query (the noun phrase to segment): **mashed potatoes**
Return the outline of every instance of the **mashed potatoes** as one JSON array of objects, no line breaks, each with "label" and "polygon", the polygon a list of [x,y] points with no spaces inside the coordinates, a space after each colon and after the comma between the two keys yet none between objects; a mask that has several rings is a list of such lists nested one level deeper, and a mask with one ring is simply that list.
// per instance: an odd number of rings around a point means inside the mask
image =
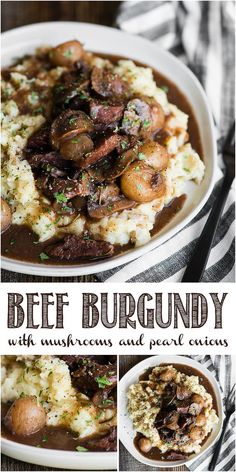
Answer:
[{"label": "mashed potatoes", "polygon": [[2,403],[11,402],[23,396],[35,396],[44,408],[46,412],[46,424],[49,426],[63,426],[68,428],[78,434],[80,438],[86,437],[99,432],[105,427],[100,422],[101,414],[88,397],[73,388],[70,374],[68,366],[64,361],[54,356],[2,356]]},{"label": "mashed potatoes", "polygon": [[[172,366],[164,367],[154,367],[147,380],[139,381],[138,383],[131,385],[128,391],[128,410],[130,418],[132,419],[135,430],[150,440],[151,447],[156,447],[163,453],[170,451],[176,451],[188,454],[200,452],[202,442],[206,436],[210,433],[218,421],[217,413],[213,408],[213,400],[211,394],[207,392],[204,386],[199,384],[199,377],[195,375],[187,375],[180,372]],[[176,425],[170,425],[168,440],[165,436],[161,434],[161,426],[155,422],[161,417],[161,411],[167,416],[170,410],[166,411],[164,406],[168,388],[172,388],[175,385],[174,389],[180,387],[185,390],[185,398],[179,397],[177,391],[177,401],[175,392],[170,400],[173,406],[173,411],[180,423]],[[202,401],[202,407],[198,412],[192,411],[196,406],[197,401]],[[181,422],[185,421],[188,429],[181,432]],[[202,427],[196,426],[201,419]],[[164,423],[163,427],[168,429],[168,423]],[[184,412],[184,406],[188,411]],[[181,413],[177,412],[178,408]]]},{"label": "mashed potatoes", "polygon": [[[154,225],[156,213],[162,210],[164,206],[169,204],[173,198],[177,197],[184,193],[186,181],[193,180],[199,185],[203,179],[205,167],[199,156],[187,141],[188,116],[168,101],[167,94],[155,84],[151,68],[136,66],[132,60],[120,60],[117,66],[113,67],[114,71],[129,83],[134,95],[144,94],[149,97],[153,97],[162,107],[165,113],[167,126],[170,132],[165,141],[165,145],[171,157],[170,158],[168,167],[163,173],[166,180],[166,194],[162,197],[145,204],[138,204],[135,208],[115,213],[96,222],[88,221],[86,227],[95,237],[114,244],[124,245],[130,241],[139,247],[149,241],[151,237],[150,233]],[[10,97],[5,102],[2,109],[2,136],[1,140],[3,152],[2,181],[2,196],[11,206],[14,224],[27,224],[39,237],[39,241],[44,241],[56,235],[62,235],[66,233],[81,235],[84,228],[84,217],[77,216],[75,220],[62,216],[58,218],[51,206],[49,201],[36,187],[34,177],[30,166],[23,156],[23,150],[29,137],[44,123],[45,119],[41,114],[21,114],[16,103],[13,99],[15,90],[28,90],[31,85],[25,74],[27,70],[27,60],[24,66],[18,65],[16,71],[11,73],[11,82],[3,82],[3,94]],[[42,83],[48,82],[48,87],[52,86],[62,71],[61,67],[44,74]],[[105,62],[98,58],[97,61],[102,68]]]}]

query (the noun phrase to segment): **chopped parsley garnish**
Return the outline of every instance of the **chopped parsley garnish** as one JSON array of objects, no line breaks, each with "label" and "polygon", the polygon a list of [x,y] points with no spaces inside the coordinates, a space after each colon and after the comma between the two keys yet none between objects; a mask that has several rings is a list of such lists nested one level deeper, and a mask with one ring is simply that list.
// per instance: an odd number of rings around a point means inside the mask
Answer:
[{"label": "chopped parsley garnish", "polygon": [[122,141],[121,143],[121,147],[124,151],[127,147],[127,142],[126,141]]},{"label": "chopped parsley garnish", "polygon": [[62,192],[60,193],[56,192],[55,194],[54,192],[54,196],[57,202],[59,203],[63,202],[61,203],[64,203],[68,201],[68,199]]},{"label": "chopped parsley garnish", "polygon": [[150,126],[150,121],[146,119],[143,121],[143,126],[146,128]]},{"label": "chopped parsley garnish", "polygon": [[101,376],[103,377],[96,377],[96,379],[95,379],[98,384],[98,387],[103,389],[104,388],[107,386],[113,385],[112,384],[112,383],[109,379],[108,380],[106,376]]},{"label": "chopped parsley garnish", "polygon": [[103,402],[104,405],[113,404],[113,401],[109,399],[105,399]]},{"label": "chopped parsley garnish", "polygon": [[137,184],[136,186],[139,191],[141,192],[143,189],[142,185],[141,184]]},{"label": "chopped parsley garnish", "polygon": [[76,449],[78,452],[87,452],[88,450],[88,449],[82,446],[77,446]]},{"label": "chopped parsley garnish", "polygon": [[45,253],[43,252],[39,254],[39,259],[40,257],[41,261],[48,260],[49,258],[49,256]]},{"label": "chopped parsley garnish", "polygon": [[63,54],[64,57],[71,58],[71,57],[73,53],[71,49],[67,49]]},{"label": "chopped parsley garnish", "polygon": [[14,245],[16,242],[16,240],[15,239],[11,239],[10,241],[10,245]]},{"label": "chopped parsley garnish", "polygon": [[71,139],[71,143],[75,144],[79,142],[79,139],[77,138],[73,138],[75,139]]},{"label": "chopped parsley garnish", "polygon": [[29,96],[29,100],[31,104],[36,104],[38,102],[39,98],[39,96],[37,92],[34,91],[33,90]]},{"label": "chopped parsley garnish", "polygon": [[73,125],[77,120],[77,118],[75,117],[71,117],[73,118],[70,118],[68,122],[70,124],[68,125]]},{"label": "chopped parsley garnish", "polygon": [[87,99],[87,96],[82,90],[79,95],[79,98],[82,99]]},{"label": "chopped parsley garnish", "polygon": [[139,153],[138,154],[138,159],[141,160],[145,160],[146,158],[145,154],[141,152]]},{"label": "chopped parsley garnish", "polygon": [[166,93],[168,93],[169,89],[169,87],[165,85],[161,86],[161,89]]},{"label": "chopped parsley garnish", "polygon": [[42,442],[48,442],[48,437],[46,435],[42,440]]}]

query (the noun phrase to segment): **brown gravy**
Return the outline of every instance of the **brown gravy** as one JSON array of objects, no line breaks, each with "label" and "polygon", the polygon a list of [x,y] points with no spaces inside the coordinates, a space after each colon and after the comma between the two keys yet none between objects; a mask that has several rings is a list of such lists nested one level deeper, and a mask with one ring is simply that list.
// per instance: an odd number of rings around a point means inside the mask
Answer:
[{"label": "brown gravy", "polygon": [[[37,237],[30,228],[24,225],[12,225],[6,232],[1,235],[1,252],[3,256],[14,260],[55,265],[78,265],[85,262],[80,259],[75,261],[68,262],[54,259],[52,258],[41,261],[40,254],[46,252],[46,249],[51,243],[56,242],[56,239],[45,241],[47,242],[37,244]],[[184,95],[175,84],[157,71],[153,69],[153,74],[156,81],[160,87],[164,86],[168,88],[168,99],[183,111],[189,115],[189,120],[188,124],[189,130],[189,141],[201,157],[203,155],[199,129],[194,113],[188,101]],[[165,208],[157,215],[155,225],[151,232],[152,236],[157,234],[174,216],[182,207],[186,197],[184,196],[174,199],[172,203]],[[123,253],[133,248],[132,243],[125,246],[116,245],[115,249],[115,256]],[[107,58],[115,62],[125,57],[97,53],[102,57]],[[146,67],[148,66],[137,61],[133,61],[138,65]]]},{"label": "brown gravy", "polygon": [[[171,364],[172,365],[180,372],[190,376],[190,375],[194,375],[199,377],[199,381],[200,385],[204,386],[208,393],[212,396],[213,402],[213,407],[218,415],[218,408],[216,396],[213,387],[208,378],[196,369],[187,365],[177,364]],[[160,461],[167,461],[172,462],[167,456],[170,452],[165,453],[161,453],[159,449],[155,447],[153,448],[147,453],[142,452],[139,448],[139,440],[144,437],[141,433],[137,433],[134,439],[134,444],[136,448],[142,455],[151,460]],[[148,379],[149,375],[153,369],[153,368],[148,369],[139,377],[139,381]],[[211,433],[209,433],[202,442],[202,446],[206,442],[208,438]],[[184,454],[190,458],[194,454],[190,453],[191,454]],[[166,366],[171,365],[169,364],[160,364],[160,366]]]},{"label": "brown gravy", "polygon": [[[100,451],[102,450],[96,447],[96,438],[95,434],[90,440],[80,440],[76,437],[76,433],[71,431],[64,428],[56,427],[50,427],[46,426],[39,431],[33,434],[26,436],[21,436],[11,433],[6,427],[2,421],[1,429],[2,433],[2,437],[15,442],[32,446],[45,449],[52,449],[70,451],[76,451],[78,446],[85,449],[89,451]],[[3,419],[4,417],[10,407],[10,404],[1,404],[1,415]],[[82,450],[77,452],[87,452]]]}]

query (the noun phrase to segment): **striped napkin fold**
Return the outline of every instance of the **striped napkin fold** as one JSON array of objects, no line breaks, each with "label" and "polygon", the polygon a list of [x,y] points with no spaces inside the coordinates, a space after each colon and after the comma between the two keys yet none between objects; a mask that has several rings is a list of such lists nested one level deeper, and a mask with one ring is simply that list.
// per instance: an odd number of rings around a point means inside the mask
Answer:
[{"label": "striped napkin fold", "polygon": [[[215,377],[221,388],[224,403],[231,389],[235,383],[235,358],[229,355],[223,356],[218,355],[214,356],[190,356],[205,366]],[[215,470],[218,471],[231,471],[235,470],[235,415],[234,411],[227,428],[217,464]],[[192,461],[188,467],[189,471],[208,471],[209,467],[216,445],[213,445],[209,450],[198,459]]]},{"label": "striped napkin fold", "polygon": [[[147,254],[127,264],[111,270],[97,274],[98,281],[109,282],[180,282],[185,269],[206,221],[211,208],[219,190],[220,180],[223,174],[221,167],[222,162],[220,154],[223,140],[234,119],[234,2],[210,1],[201,2],[147,1],[134,0],[122,2],[116,22],[117,27],[132,34],[139,34],[164,48],[168,49],[187,65],[195,74],[203,85],[209,100],[215,122],[218,140],[219,162],[218,174],[215,187],[208,201],[202,210],[186,227],[165,243]],[[234,282],[234,257],[235,251],[234,228],[234,192],[232,188],[226,203],[203,279],[204,282]]]}]

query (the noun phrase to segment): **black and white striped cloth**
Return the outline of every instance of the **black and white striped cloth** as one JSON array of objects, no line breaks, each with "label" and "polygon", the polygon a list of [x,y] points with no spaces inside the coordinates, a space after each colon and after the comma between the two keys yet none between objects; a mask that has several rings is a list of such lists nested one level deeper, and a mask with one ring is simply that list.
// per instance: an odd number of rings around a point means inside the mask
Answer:
[{"label": "black and white striped cloth", "polygon": [[[231,389],[235,383],[235,358],[231,356],[223,356],[218,355],[214,356],[190,356],[202,364],[211,371],[212,374],[215,375],[217,382],[219,383],[224,401],[227,397]],[[231,471],[235,470],[235,412],[231,417],[231,418],[226,431],[218,462],[215,469],[217,471]],[[210,462],[215,448],[214,444],[205,454],[198,459],[192,461],[188,468],[191,471],[208,471]]]},{"label": "black and white striped cloth", "polygon": [[[211,105],[217,131],[219,156],[218,180],[222,178],[221,162],[220,155],[222,141],[234,119],[234,1],[147,1],[133,0],[122,3],[117,17],[116,24],[120,29],[133,34],[138,34],[169,50],[187,64],[199,79],[203,85]],[[100,281],[115,282],[179,282],[196,244],[197,239],[201,233],[219,188],[218,181],[206,205],[190,224],[160,247],[123,266],[96,275]],[[227,200],[202,282],[234,282],[234,255],[235,251],[234,230],[234,190],[232,189]]]}]

